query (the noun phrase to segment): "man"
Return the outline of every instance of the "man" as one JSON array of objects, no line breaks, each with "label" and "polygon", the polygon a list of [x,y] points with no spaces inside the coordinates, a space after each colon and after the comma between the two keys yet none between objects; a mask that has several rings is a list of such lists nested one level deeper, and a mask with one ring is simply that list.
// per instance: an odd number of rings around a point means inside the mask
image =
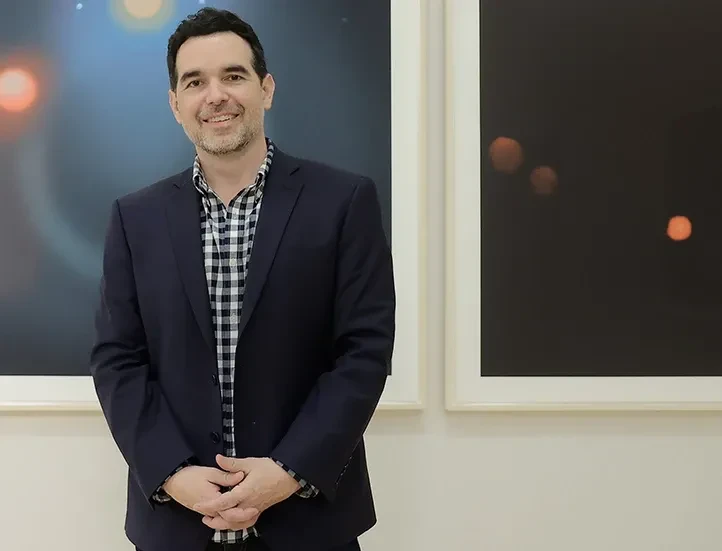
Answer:
[{"label": "man", "polygon": [[91,353],[91,371],[101,406],[114,439],[129,466],[126,534],[141,551],[261,550],[282,551],[336,551],[360,549],[357,538],[377,522],[366,465],[363,435],[381,396],[387,376],[395,332],[395,296],[391,256],[383,230],[375,185],[367,178],[285,154],[264,133],[264,113],[273,105],[274,81],[266,68],[263,49],[252,28],[232,13],[205,8],[181,23],[168,42],[169,106],[198,152],[191,168],[113,202],[105,246],[96,342]]}]

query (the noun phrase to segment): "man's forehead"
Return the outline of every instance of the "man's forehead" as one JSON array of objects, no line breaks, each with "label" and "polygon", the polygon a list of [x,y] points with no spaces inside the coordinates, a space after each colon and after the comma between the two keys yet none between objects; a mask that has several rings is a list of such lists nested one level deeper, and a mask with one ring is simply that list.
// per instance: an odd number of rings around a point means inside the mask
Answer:
[{"label": "man's forehead", "polygon": [[180,48],[177,55],[176,64],[180,71],[191,66],[195,69],[210,70],[221,70],[227,66],[236,65],[250,66],[252,58],[252,51],[247,42],[234,33],[220,33],[206,36],[194,37],[186,41]]}]

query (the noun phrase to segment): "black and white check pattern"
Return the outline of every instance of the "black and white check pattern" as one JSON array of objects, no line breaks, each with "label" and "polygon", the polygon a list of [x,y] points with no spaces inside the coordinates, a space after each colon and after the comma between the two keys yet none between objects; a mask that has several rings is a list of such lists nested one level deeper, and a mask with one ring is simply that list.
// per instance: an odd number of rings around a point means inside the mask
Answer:
[{"label": "black and white check pattern", "polygon": [[[275,147],[268,139],[267,155],[258,172],[255,182],[243,190],[226,206],[207,184],[198,157],[194,163],[193,182],[202,198],[201,230],[206,275],[216,341],[218,370],[222,408],[224,455],[236,457],[234,434],[234,388],[235,354],[238,336],[238,325],[244,298],[246,276],[267,176],[270,169]],[[228,531],[216,531],[212,540],[219,543],[233,543],[259,534],[253,527],[240,532]],[[301,487],[298,493],[301,497],[313,497],[318,493],[318,489],[309,484],[290,469],[278,462],[285,469],[298,481]]]},{"label": "black and white check pattern", "polygon": [[[237,326],[243,303],[246,275],[267,175],[270,169],[275,147],[268,139],[267,155],[259,170],[254,184],[241,191],[227,206],[207,184],[198,157],[194,160],[193,173],[194,186],[201,196],[201,232],[205,270],[217,348],[217,362],[222,408],[224,455],[235,458],[234,407],[234,391],[235,353],[238,335]],[[213,540],[219,543],[233,543],[258,535],[258,531],[253,527],[247,530],[237,531],[220,530],[214,533]],[[305,498],[315,497],[320,491],[281,462],[275,462],[283,468],[301,485],[296,495]],[[171,499],[160,486],[153,497],[156,502],[163,503]],[[190,458],[176,468],[166,479],[185,467],[192,464]]]}]

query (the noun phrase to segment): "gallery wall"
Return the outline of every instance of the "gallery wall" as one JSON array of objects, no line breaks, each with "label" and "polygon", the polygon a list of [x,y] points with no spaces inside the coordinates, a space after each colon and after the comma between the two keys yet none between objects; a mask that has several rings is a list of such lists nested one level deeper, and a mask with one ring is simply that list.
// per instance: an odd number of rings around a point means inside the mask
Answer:
[{"label": "gallery wall", "polygon": [[[426,367],[425,408],[407,411],[380,411],[368,431],[368,453],[379,518],[379,524],[361,540],[366,551],[492,550],[497,551],[606,551],[610,549],[707,551],[718,547],[722,532],[717,518],[722,487],[717,469],[722,459],[722,416],[716,411],[463,411],[447,411],[445,391],[447,359],[452,343],[446,334],[448,249],[446,239],[448,192],[447,117],[443,107],[449,95],[446,84],[444,1],[428,0],[423,4],[429,28],[426,43],[424,164],[427,183],[424,269],[426,326],[422,345]],[[98,412],[18,411],[0,413],[0,483],[4,498],[0,506],[0,549],[44,550],[51,546],[59,551],[132,550],[122,534],[125,490],[125,467]]]}]

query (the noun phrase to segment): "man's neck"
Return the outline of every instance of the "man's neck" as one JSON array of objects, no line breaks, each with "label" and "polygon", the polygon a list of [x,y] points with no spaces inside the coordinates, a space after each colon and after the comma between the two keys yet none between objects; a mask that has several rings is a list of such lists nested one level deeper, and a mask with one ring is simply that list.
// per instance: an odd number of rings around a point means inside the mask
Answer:
[{"label": "man's neck", "polygon": [[241,151],[221,156],[214,156],[202,151],[198,151],[198,155],[203,171],[206,182],[216,193],[226,205],[240,192],[254,183],[260,167],[264,160],[267,153],[267,146],[265,138],[262,134],[260,139],[256,139]]}]

